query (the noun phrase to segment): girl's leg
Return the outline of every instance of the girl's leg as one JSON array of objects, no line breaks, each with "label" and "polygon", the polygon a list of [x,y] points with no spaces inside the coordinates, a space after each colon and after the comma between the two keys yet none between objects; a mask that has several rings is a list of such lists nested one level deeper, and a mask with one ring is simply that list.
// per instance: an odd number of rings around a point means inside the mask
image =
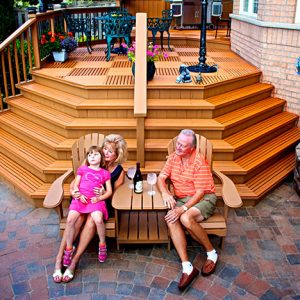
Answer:
[{"label": "girl's leg", "polygon": [[96,225],[96,226],[100,241],[100,244],[105,244],[105,224],[103,218],[103,213],[99,211],[96,211],[91,213],[92,218],[94,221]]},{"label": "girl's leg", "polygon": [[73,271],[74,271],[80,259],[80,258],[86,249],[93,237],[94,237],[96,230],[95,222],[93,220],[90,214],[89,214],[87,218],[87,220],[80,234],[80,237],[78,246],[75,254],[69,267],[68,268]]},{"label": "girl's leg", "polygon": [[[58,253],[56,257],[55,270],[58,270],[62,268],[62,262],[64,251],[66,248],[66,229],[63,234],[62,240],[60,245]],[[81,214],[77,220],[75,224],[75,230],[74,239],[76,238],[85,219],[86,219],[86,215],[82,214]]]},{"label": "girl's leg", "polygon": [[66,227],[65,232],[66,230],[66,248],[69,250],[73,248],[73,243],[75,235],[75,224],[77,220],[80,216],[80,213],[76,211],[72,210],[70,210],[67,219]]},{"label": "girl's leg", "polygon": [[96,225],[100,241],[99,245],[99,249],[98,258],[101,263],[106,261],[107,255],[107,251],[105,239],[105,224],[103,220],[103,213],[99,211],[95,211],[97,212],[92,212],[91,215]]}]

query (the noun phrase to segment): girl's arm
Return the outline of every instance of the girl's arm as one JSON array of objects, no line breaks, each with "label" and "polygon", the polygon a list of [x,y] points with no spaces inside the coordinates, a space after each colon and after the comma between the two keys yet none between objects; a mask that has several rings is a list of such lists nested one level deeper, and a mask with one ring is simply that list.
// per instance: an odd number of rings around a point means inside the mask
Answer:
[{"label": "girl's arm", "polygon": [[75,179],[71,184],[71,193],[73,197],[74,195],[74,198],[79,198],[79,200],[83,203],[87,203],[86,197],[80,193],[79,189],[79,185],[81,180],[81,176],[80,175],[76,175]]},{"label": "girl's arm", "polygon": [[115,190],[124,183],[125,176],[125,172],[123,169],[118,178],[115,182],[114,186],[114,190]]},{"label": "girl's arm", "polygon": [[105,200],[111,196],[112,194],[112,188],[110,179],[105,182],[106,188],[106,192],[105,190],[104,194],[100,195],[101,196],[93,197],[91,198],[91,202],[94,203]]}]

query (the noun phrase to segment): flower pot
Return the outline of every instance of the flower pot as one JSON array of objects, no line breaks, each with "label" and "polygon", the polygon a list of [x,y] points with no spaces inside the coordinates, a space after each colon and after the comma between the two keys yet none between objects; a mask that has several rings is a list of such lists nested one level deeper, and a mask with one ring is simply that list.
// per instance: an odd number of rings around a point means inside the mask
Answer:
[{"label": "flower pot", "polygon": [[[153,61],[149,61],[148,63],[147,61],[147,81],[151,81],[154,77],[156,69],[155,64]],[[132,67],[132,71],[134,77],[135,75],[135,63],[133,63]]]},{"label": "flower pot", "polygon": [[62,62],[66,61],[68,57],[68,53],[63,49],[63,50],[58,52],[54,51],[52,52],[54,60],[54,61],[58,62]]}]

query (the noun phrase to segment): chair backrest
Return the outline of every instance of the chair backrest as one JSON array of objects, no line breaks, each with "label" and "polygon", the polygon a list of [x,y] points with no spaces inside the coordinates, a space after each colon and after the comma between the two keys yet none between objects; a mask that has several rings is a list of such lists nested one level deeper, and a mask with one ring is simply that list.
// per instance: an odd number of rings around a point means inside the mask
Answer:
[{"label": "chair backrest", "polygon": [[104,142],[104,137],[106,137],[102,134],[96,133],[90,133],[90,134],[80,137],[72,146],[72,158],[73,168],[75,175],[77,172],[77,170],[82,164],[85,159],[87,151],[91,146],[97,146],[102,147]]},{"label": "chair backrest", "polygon": [[[204,157],[208,163],[211,169],[212,167],[212,153],[213,147],[211,142],[203,136],[201,136],[198,134],[196,134],[196,141],[197,139],[196,147],[197,151],[201,151],[200,152]],[[175,150],[176,146],[176,143],[178,136],[177,136],[171,140],[168,145],[168,155],[172,154]]]},{"label": "chair backrest", "polygon": [[103,27],[103,32],[104,30],[106,36],[115,37],[123,37],[126,35],[130,35],[131,32],[135,22],[135,18],[128,13],[129,12],[122,11],[120,12],[109,12],[98,19],[101,20]]},{"label": "chair backrest", "polygon": [[172,19],[173,15],[173,10],[171,9],[167,10],[163,10],[162,13],[162,18],[165,19]]}]

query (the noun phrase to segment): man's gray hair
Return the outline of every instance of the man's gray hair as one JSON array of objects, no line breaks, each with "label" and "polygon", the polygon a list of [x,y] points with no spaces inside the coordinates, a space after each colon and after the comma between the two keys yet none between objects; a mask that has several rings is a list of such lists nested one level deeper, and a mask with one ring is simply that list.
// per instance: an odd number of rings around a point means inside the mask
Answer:
[{"label": "man's gray hair", "polygon": [[193,138],[192,145],[193,148],[196,148],[197,141],[195,132],[193,130],[189,129],[182,129],[184,130],[180,130],[182,131],[179,133],[187,136],[191,136]]}]

